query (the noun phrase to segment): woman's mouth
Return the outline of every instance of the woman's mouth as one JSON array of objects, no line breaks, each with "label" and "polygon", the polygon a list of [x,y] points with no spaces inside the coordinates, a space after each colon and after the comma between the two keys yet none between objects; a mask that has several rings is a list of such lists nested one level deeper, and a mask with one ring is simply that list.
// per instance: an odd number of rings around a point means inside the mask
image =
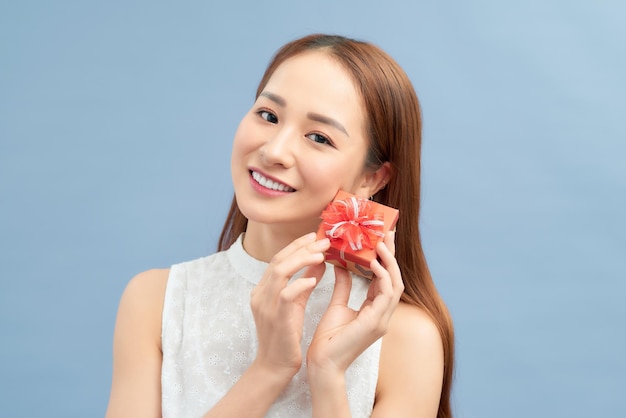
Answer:
[{"label": "woman's mouth", "polygon": [[291,187],[282,183],[277,182],[270,179],[255,171],[250,171],[252,177],[257,183],[266,188],[272,190],[282,192],[293,192],[296,190]]}]

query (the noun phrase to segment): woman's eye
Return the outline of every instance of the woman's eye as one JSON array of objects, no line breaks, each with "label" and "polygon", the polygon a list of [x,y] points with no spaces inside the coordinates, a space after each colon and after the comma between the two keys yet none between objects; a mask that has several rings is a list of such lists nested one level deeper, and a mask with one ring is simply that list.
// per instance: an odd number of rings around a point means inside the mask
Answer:
[{"label": "woman's eye", "polygon": [[259,116],[263,119],[269,122],[274,124],[278,123],[278,120],[276,116],[272,113],[268,111],[264,110],[258,112]]},{"label": "woman's eye", "polygon": [[306,135],[306,137],[317,143],[324,144],[333,145],[331,141],[326,137],[320,134],[315,133],[311,133],[311,134]]}]

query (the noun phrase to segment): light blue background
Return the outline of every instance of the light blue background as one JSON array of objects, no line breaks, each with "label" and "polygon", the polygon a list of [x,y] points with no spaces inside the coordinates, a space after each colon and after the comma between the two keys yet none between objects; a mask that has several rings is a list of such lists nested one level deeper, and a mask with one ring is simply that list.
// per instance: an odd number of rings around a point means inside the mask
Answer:
[{"label": "light blue background", "polygon": [[306,2],[6,1],[0,4],[0,399],[2,417],[103,417],[110,385],[112,335],[118,301],[127,281],[138,272],[212,253],[232,193],[229,171],[230,142],[239,120],[253,101],[254,90],[272,53],[286,41],[311,32],[335,32],[372,41],[387,50],[407,70],[422,101],[424,117],[422,238],[433,273],[455,319],[458,355],[454,402],[457,417],[573,417],[626,416],[626,308],[623,300],[626,289],[626,127],[626,3],[619,1],[396,1]]}]

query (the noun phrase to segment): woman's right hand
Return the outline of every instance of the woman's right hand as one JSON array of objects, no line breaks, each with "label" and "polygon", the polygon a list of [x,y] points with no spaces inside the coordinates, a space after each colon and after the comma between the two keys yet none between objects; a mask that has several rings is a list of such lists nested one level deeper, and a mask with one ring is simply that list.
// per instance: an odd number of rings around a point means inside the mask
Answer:
[{"label": "woman's right hand", "polygon": [[[303,323],[306,304],[313,290],[325,272],[324,253],[330,246],[329,239],[316,240],[316,233],[310,233],[297,239],[283,249],[274,256],[259,283],[253,290],[251,296],[251,307],[255,322],[258,341],[258,351],[254,364],[282,376],[288,381],[297,373],[302,363],[301,341],[303,329]],[[288,283],[294,274],[305,267],[307,268],[301,278]]]}]

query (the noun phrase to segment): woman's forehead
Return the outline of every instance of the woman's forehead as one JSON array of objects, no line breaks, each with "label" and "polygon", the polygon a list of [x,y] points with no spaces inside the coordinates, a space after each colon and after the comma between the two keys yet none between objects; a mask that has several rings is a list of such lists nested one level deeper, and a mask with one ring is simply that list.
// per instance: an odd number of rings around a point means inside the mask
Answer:
[{"label": "woman's forehead", "polygon": [[314,107],[318,105],[339,113],[358,113],[360,117],[364,117],[363,108],[363,101],[351,74],[332,56],[326,52],[315,50],[299,54],[286,60],[279,65],[269,79],[262,92],[279,96],[284,99],[287,105],[294,103],[305,104]]}]

